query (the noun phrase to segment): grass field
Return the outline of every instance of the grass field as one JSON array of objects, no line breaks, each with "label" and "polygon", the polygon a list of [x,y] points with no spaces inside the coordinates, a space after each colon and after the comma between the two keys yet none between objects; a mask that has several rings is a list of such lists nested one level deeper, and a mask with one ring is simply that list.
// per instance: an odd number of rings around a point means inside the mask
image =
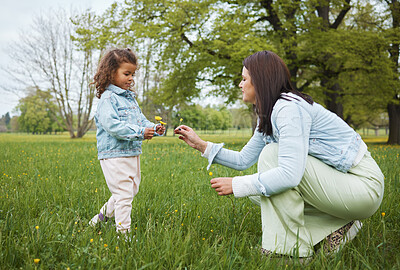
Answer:
[{"label": "grass field", "polygon": [[[0,269],[221,269],[400,269],[399,251],[400,245],[400,147],[383,145],[384,139],[366,138],[371,153],[381,167],[386,179],[385,196],[380,209],[371,217],[363,221],[364,225],[359,235],[338,254],[328,258],[318,253],[308,265],[301,265],[295,260],[289,261],[285,258],[266,259],[260,255],[261,229],[259,209],[246,199],[235,199],[231,196],[221,198],[210,188],[209,181],[213,177],[242,175],[256,172],[255,165],[242,173],[217,165],[211,167],[212,177],[206,169],[207,162],[200,154],[174,137],[157,138],[143,144],[143,154],[141,158],[142,180],[139,193],[134,199],[132,209],[134,241],[126,242],[117,238],[113,225],[109,222],[96,229],[86,226],[89,220],[110,196],[98,161],[95,138],[92,133],[81,139],[70,140],[66,135],[44,135],[0,134]],[[229,149],[239,149],[247,142],[249,135],[245,133],[227,135],[211,134],[201,135],[204,139],[217,142],[224,141]]]}]

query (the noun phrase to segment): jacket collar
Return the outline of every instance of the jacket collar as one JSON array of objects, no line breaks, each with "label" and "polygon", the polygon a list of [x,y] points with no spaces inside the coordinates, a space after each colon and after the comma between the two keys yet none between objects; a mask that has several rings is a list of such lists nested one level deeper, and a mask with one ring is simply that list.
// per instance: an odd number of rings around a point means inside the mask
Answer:
[{"label": "jacket collar", "polygon": [[123,95],[127,96],[130,95],[134,97],[136,97],[135,93],[131,91],[127,90],[125,90],[115,85],[111,84],[110,84],[106,87],[106,91],[107,90],[111,91],[119,95]]}]

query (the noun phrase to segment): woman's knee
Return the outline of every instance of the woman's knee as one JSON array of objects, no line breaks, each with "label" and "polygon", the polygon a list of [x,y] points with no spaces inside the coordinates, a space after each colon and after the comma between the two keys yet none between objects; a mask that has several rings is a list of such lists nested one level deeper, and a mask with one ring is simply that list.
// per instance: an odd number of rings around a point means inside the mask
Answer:
[{"label": "woman's knee", "polygon": [[270,169],[278,167],[278,150],[279,148],[277,143],[270,143],[265,146],[260,154],[258,161],[258,170],[259,172],[266,171]]}]

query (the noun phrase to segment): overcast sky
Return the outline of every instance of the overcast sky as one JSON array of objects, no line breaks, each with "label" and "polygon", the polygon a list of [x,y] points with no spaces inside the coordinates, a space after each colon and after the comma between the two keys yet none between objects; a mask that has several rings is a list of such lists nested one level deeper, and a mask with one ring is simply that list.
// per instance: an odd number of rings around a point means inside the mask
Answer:
[{"label": "overcast sky", "polygon": [[[0,67],[6,67],[9,62],[9,58],[4,49],[11,40],[18,40],[18,34],[21,29],[30,27],[33,17],[38,14],[47,12],[51,9],[56,10],[59,8],[63,8],[68,11],[72,9],[74,10],[83,11],[90,8],[98,14],[102,14],[115,0],[14,0],[8,1],[2,0],[0,7]],[[13,115],[12,111],[18,103],[18,97],[14,94],[5,92],[0,89],[0,117],[8,112]],[[0,69],[0,83],[2,84],[6,83],[6,79],[2,71]]]}]

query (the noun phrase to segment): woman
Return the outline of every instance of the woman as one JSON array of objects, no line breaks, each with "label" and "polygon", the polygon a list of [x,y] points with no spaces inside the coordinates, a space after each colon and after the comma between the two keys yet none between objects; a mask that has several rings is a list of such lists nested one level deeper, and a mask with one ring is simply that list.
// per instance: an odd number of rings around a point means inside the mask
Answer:
[{"label": "woman", "polygon": [[316,243],[324,243],[323,249],[327,252],[333,252],[356,235],[361,226],[359,219],[367,218],[376,212],[382,200],[384,187],[384,177],[376,163],[372,158],[360,136],[340,118],[313,101],[311,97],[294,89],[290,82],[290,74],[284,62],[275,53],[268,51],[260,51],[246,58],[243,62],[242,80],[239,85],[243,94],[243,101],[254,104],[258,117],[258,124],[253,136],[240,152],[224,149],[223,145],[202,141],[190,127],[180,126],[174,131],[190,146],[202,152],[202,156],[208,158],[209,164],[216,163],[239,170],[248,168],[258,161],[258,173],[244,176],[217,178],[211,180],[211,186],[221,195],[228,195],[233,193],[235,197],[249,197],[252,201],[261,206],[262,226],[262,251],[266,254],[279,254],[302,257],[312,256]]}]

